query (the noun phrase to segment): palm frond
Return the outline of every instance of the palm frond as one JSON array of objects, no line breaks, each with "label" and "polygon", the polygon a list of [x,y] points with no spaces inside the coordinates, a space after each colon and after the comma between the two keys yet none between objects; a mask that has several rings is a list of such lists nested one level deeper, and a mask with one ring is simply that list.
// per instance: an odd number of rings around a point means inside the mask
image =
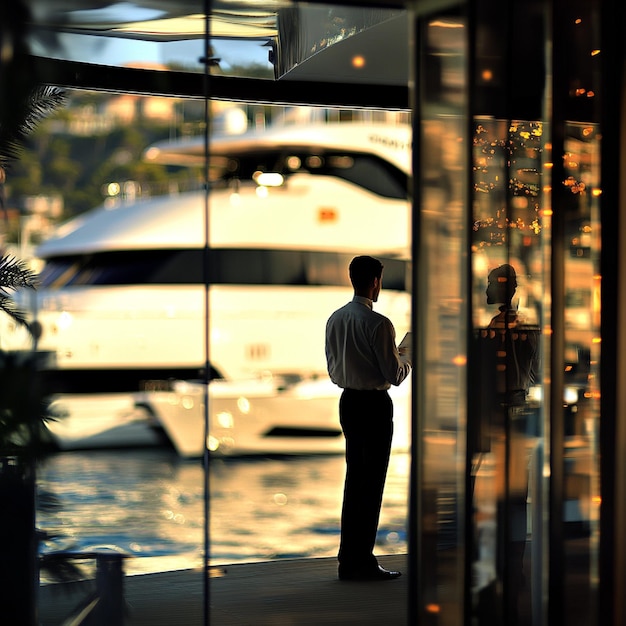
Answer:
[{"label": "palm frond", "polygon": [[58,552],[44,554],[40,556],[40,570],[47,575],[47,577],[56,582],[72,582],[86,577],[85,568],[76,562],[76,554],[69,552]]},{"label": "palm frond", "polygon": [[24,261],[10,256],[5,256],[0,259],[0,310],[3,311],[19,324],[28,328],[28,324],[26,320],[25,315],[19,308],[7,290],[14,290],[22,288],[36,288],[38,280],[37,274],[30,269]]},{"label": "palm frond", "polygon": [[12,318],[14,321],[23,326],[28,326],[28,323],[23,312],[17,306],[12,298],[8,296],[4,295],[0,295],[0,310],[2,311]]},{"label": "palm frond", "polygon": [[18,159],[22,149],[24,140],[37,126],[40,122],[65,103],[67,94],[59,88],[47,85],[38,85],[31,90],[21,108],[15,106],[16,110],[24,112],[17,119],[5,120],[3,124],[0,119],[0,167],[5,169],[9,166],[10,162]]},{"label": "palm frond", "polygon": [[0,289],[4,289],[8,288],[13,290],[21,288],[35,288],[37,283],[37,274],[31,270],[23,260],[10,256],[5,256],[0,259]]}]

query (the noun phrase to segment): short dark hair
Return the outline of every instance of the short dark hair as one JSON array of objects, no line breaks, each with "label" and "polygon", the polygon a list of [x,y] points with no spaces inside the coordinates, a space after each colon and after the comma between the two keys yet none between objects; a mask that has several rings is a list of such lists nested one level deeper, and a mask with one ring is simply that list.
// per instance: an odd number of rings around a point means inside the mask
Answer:
[{"label": "short dark hair", "polygon": [[507,304],[510,303],[515,293],[517,286],[516,273],[514,267],[508,264],[503,264],[491,271],[488,276],[488,284],[493,285],[493,289],[497,290],[496,292],[502,300],[495,300],[497,301],[501,301]]},{"label": "short dark hair", "polygon": [[349,273],[351,282],[354,288],[358,290],[368,288],[372,283],[375,278],[381,278],[384,266],[381,261],[370,256],[358,256],[352,259],[349,268]]},{"label": "short dark hair", "polygon": [[513,266],[509,264],[503,264],[489,272],[488,280],[491,282],[507,283],[509,290],[513,290],[517,287],[516,272]]}]

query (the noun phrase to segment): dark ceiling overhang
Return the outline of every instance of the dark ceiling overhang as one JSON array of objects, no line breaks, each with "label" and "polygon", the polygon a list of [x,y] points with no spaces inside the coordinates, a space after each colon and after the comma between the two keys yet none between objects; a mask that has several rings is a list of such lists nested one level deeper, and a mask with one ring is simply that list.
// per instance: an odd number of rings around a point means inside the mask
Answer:
[{"label": "dark ceiling overhang", "polygon": [[169,96],[199,98],[209,97],[213,99],[235,101],[252,101],[264,103],[303,105],[401,110],[409,109],[409,91],[407,86],[386,86],[382,90],[380,85],[368,84],[324,83],[298,80],[278,81],[261,79],[220,76],[171,71],[115,67],[38,57],[33,57],[34,69],[42,82],[66,88],[73,88]]}]

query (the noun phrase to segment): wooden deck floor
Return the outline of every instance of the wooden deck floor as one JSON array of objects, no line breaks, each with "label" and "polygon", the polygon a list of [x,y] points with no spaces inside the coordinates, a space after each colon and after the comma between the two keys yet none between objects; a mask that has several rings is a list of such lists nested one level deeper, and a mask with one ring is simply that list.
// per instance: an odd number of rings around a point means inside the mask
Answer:
[{"label": "wooden deck floor", "polygon": [[[380,557],[380,563],[386,567],[403,571],[403,576],[395,580],[380,582],[354,582],[338,581],[336,573],[336,560],[332,558],[287,560],[227,566],[210,578],[209,593],[209,624],[217,626],[273,626],[368,625],[403,626],[407,624],[407,596],[408,580],[405,555]],[[191,626],[203,624],[205,614],[203,576],[200,570],[182,570],[178,571],[128,576],[124,580],[124,593],[126,604],[125,626]],[[40,590],[39,614],[41,626],[59,626],[94,586],[93,580],[68,584],[42,586]]]}]

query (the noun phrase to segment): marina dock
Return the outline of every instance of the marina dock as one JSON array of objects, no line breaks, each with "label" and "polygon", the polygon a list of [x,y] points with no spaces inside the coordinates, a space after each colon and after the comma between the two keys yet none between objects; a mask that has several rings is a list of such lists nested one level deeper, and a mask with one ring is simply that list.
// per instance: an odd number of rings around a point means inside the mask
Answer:
[{"label": "marina dock", "polygon": [[[367,625],[404,626],[407,622],[408,569],[406,555],[380,556],[379,561],[385,568],[401,570],[404,574],[399,579],[381,582],[363,582],[339,581],[337,577],[337,563],[335,558],[310,558],[239,564],[212,568],[209,580],[209,623],[214,626],[274,626]],[[124,578],[125,626],[193,626],[203,624],[205,612],[203,573],[192,569],[128,576]],[[94,588],[94,581],[88,580],[70,583],[41,585],[39,601],[39,619],[42,626],[61,626],[75,608]]]}]

